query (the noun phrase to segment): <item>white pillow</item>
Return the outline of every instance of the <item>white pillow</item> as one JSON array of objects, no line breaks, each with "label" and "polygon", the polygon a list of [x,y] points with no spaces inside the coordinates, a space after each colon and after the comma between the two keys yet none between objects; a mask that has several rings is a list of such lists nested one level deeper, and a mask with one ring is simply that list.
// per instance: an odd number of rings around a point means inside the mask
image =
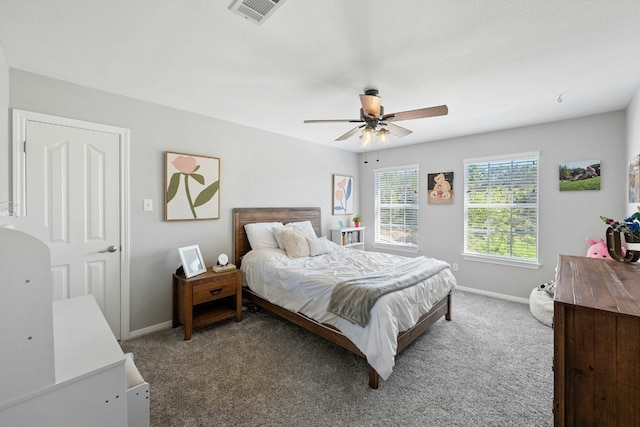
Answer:
[{"label": "white pillow", "polygon": [[313,227],[311,223],[312,222],[308,220],[306,221],[292,222],[285,225],[285,227],[296,227],[302,229],[305,233],[306,236],[312,239],[317,239],[318,236],[317,236]]},{"label": "white pillow", "polygon": [[279,247],[274,235],[274,229],[278,229],[283,227],[283,224],[279,222],[271,222],[265,223],[255,223],[247,224],[244,226],[251,248],[255,250],[265,248],[277,248]]},{"label": "white pillow", "polygon": [[316,239],[312,239],[307,236],[307,240],[309,247],[311,256],[315,256],[330,252],[329,243],[325,235],[321,237]]},{"label": "white pillow", "polygon": [[310,257],[310,250],[306,235],[305,235],[304,231],[296,227],[286,227],[280,232],[287,256],[291,258],[304,257]]},{"label": "white pillow", "polygon": [[273,233],[276,240],[278,246],[281,250],[285,250],[284,244],[282,238],[282,232],[286,227],[285,225],[284,227],[276,228],[273,229]]}]

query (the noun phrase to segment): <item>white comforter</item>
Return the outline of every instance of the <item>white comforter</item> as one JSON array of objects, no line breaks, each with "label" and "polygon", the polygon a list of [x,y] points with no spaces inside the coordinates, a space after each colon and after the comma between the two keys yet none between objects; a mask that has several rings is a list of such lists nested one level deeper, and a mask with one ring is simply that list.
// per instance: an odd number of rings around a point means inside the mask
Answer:
[{"label": "white comforter", "polygon": [[366,355],[368,362],[384,380],[391,374],[395,361],[398,333],[412,327],[422,315],[430,310],[435,303],[445,297],[455,286],[455,278],[448,268],[415,286],[385,295],[378,300],[371,311],[370,323],[364,328],[326,311],[333,288],[338,282],[387,269],[402,262],[406,258],[385,253],[360,251],[341,247],[331,242],[331,252],[314,257],[289,258],[283,250],[271,249],[252,250],[243,257],[242,264],[245,285],[267,300],[291,311],[301,313],[317,321],[335,326]]}]

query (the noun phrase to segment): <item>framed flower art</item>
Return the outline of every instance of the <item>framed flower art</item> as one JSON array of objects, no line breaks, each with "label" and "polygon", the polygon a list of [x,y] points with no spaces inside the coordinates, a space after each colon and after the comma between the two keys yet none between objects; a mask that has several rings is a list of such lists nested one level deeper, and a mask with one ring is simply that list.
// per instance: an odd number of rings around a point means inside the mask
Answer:
[{"label": "framed flower art", "polygon": [[220,206],[220,158],[171,152],[165,152],[165,221],[186,220],[219,219]]},{"label": "framed flower art", "polygon": [[333,177],[333,215],[341,215],[343,214],[348,215],[353,214],[353,201],[354,197],[353,188],[353,178],[354,177],[334,174]]}]

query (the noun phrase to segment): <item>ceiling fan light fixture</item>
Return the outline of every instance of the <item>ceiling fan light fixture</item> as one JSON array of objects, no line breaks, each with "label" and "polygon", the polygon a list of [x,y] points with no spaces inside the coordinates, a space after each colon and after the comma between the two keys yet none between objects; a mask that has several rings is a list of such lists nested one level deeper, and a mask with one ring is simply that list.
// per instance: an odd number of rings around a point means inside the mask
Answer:
[{"label": "ceiling fan light fixture", "polygon": [[361,145],[360,143],[361,148],[368,148],[372,143],[375,136],[375,130],[370,128],[366,128],[362,131],[361,140]]},{"label": "ceiling fan light fixture", "polygon": [[390,140],[389,141],[389,136],[390,132],[387,129],[383,128],[378,131],[377,135],[379,144],[384,145],[389,144]]},{"label": "ceiling fan light fixture", "polygon": [[397,137],[404,137],[412,133],[412,131],[396,124],[395,122],[447,115],[448,111],[447,105],[442,105],[398,112],[385,114],[384,109],[381,104],[381,100],[377,89],[370,89],[365,88],[365,93],[359,95],[362,107],[360,110],[360,117],[356,119],[344,119],[304,120],[304,123],[361,123],[336,139],[336,141],[340,141],[345,140],[355,135],[361,130],[360,138],[362,148],[368,148],[372,143],[377,142],[382,145],[390,143],[389,133]]},{"label": "ceiling fan light fixture", "polygon": [[364,95],[360,95],[360,98],[363,111],[367,117],[379,117],[381,114],[381,98],[377,95],[370,95],[366,94]]}]

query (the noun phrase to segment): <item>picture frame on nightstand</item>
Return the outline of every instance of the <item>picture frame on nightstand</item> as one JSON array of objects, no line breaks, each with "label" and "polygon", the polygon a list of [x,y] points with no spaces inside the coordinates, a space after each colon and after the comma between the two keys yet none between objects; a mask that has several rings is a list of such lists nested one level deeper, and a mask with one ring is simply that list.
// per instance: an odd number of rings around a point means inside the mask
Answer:
[{"label": "picture frame on nightstand", "polygon": [[200,249],[198,245],[192,245],[186,247],[178,248],[179,252],[185,277],[188,278],[201,274],[207,271],[206,267],[204,263]]}]

